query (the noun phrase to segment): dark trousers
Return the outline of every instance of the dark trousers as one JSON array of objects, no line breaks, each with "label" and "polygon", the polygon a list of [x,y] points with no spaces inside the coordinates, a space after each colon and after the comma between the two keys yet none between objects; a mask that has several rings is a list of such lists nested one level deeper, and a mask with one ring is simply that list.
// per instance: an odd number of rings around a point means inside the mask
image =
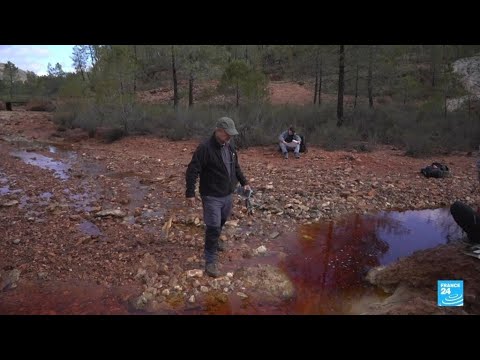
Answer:
[{"label": "dark trousers", "polygon": [[218,243],[222,228],[230,215],[232,207],[232,194],[224,197],[202,196],[203,213],[204,221],[206,226],[205,235],[205,241],[204,254],[206,263],[213,263],[217,261],[218,253],[217,255],[218,247]]},{"label": "dark trousers", "polygon": [[475,211],[470,207],[462,202],[456,201],[451,205],[450,210],[453,217],[456,222],[463,230],[467,235],[470,242],[475,243],[480,243],[480,214]]}]

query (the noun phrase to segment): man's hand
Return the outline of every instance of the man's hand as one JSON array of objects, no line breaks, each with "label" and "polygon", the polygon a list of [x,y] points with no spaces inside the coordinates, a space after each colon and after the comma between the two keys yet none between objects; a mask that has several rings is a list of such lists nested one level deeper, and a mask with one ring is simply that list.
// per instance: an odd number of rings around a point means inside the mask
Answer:
[{"label": "man's hand", "polygon": [[195,204],[195,197],[189,197],[191,198],[187,198],[187,202],[192,206],[196,205]]}]

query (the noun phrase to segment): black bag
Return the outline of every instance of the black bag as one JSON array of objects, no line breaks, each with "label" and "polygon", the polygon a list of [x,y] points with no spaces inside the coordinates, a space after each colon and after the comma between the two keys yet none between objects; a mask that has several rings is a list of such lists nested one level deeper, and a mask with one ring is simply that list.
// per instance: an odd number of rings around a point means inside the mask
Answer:
[{"label": "black bag", "polygon": [[449,176],[449,170],[448,166],[437,162],[433,162],[432,165],[426,167],[421,169],[421,173],[426,177],[443,178]]},{"label": "black bag", "polygon": [[299,136],[301,140],[300,149],[299,151],[302,153],[306,153],[308,151],[307,149],[304,135],[299,135]]}]

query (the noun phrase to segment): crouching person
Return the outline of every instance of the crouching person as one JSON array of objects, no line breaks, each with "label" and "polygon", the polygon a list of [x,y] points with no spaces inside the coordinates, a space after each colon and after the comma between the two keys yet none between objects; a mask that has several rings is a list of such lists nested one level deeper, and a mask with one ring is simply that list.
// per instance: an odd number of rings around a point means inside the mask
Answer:
[{"label": "crouching person", "polygon": [[280,141],[279,145],[283,155],[285,159],[288,159],[288,151],[293,151],[296,159],[300,158],[300,151],[301,137],[296,134],[293,126],[290,126],[289,129],[281,133],[279,137],[279,141]]}]

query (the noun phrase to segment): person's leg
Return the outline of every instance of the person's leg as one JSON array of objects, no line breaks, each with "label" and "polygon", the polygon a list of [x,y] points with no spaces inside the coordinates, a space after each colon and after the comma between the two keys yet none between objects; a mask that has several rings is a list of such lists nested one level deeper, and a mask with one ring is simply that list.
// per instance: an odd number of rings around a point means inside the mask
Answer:
[{"label": "person's leg", "polygon": [[281,149],[282,153],[286,159],[287,157],[288,159],[287,145],[281,142],[280,141],[279,145]]},{"label": "person's leg", "polygon": [[[288,152],[295,152],[295,150],[297,146],[295,143],[287,143],[286,146],[286,150],[288,155]],[[285,158],[289,157],[287,156],[289,155],[285,156]]]},{"label": "person's leg", "polygon": [[297,144],[294,149],[294,154],[296,158],[299,158],[300,156],[300,144]]},{"label": "person's leg", "polygon": [[479,214],[475,212],[472,208],[461,202],[457,201],[451,205],[450,210],[452,216],[456,222],[466,233],[470,242],[480,243],[480,218]]},{"label": "person's leg", "polygon": [[204,223],[206,224],[204,254],[206,267],[205,268],[207,275],[215,277],[218,276],[218,270],[216,266],[218,256],[217,251],[219,238],[220,234],[222,201],[218,198],[209,196],[202,197]]},{"label": "person's leg", "polygon": [[[233,197],[234,196],[230,195],[221,199],[223,199],[223,205],[221,211],[221,221],[220,232],[221,232],[225,223],[228,219],[231,213],[233,201]],[[224,241],[220,240],[218,240],[218,249],[219,251],[223,251],[225,250],[225,246]]]}]

